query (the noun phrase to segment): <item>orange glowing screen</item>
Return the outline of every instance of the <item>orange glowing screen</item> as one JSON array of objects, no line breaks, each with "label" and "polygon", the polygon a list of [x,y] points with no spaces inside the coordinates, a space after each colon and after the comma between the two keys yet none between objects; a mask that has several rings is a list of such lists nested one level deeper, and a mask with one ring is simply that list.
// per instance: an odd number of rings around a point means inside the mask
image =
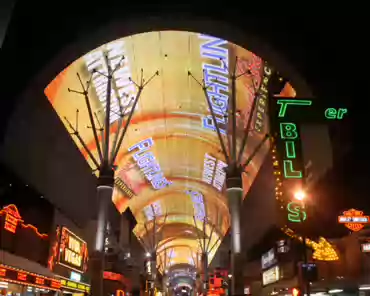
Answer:
[{"label": "orange glowing screen", "polygon": [[[237,120],[237,142],[241,143],[247,125],[254,96],[264,82],[268,81],[273,71],[262,59],[253,53],[223,39],[196,33],[173,31],[162,31],[135,35],[115,40],[90,51],[63,70],[45,89],[45,94],[69,132],[73,131],[65,118],[76,128],[76,110],[78,110],[78,132],[93,156],[98,159],[99,152],[95,142],[88,111],[84,97],[70,90],[82,91],[77,72],[83,83],[91,80],[88,93],[95,124],[99,129],[104,121],[106,93],[106,80],[102,74],[106,73],[108,64],[114,67],[121,63],[119,69],[113,74],[110,137],[113,145],[116,135],[124,128],[129,113],[133,108],[133,99],[139,91],[132,81],[139,83],[142,71],[146,82],[157,70],[160,76],[155,76],[143,90],[117,156],[113,202],[121,213],[129,206],[140,226],[135,229],[136,236],[143,237],[146,231],[142,224],[167,214],[166,223],[194,225],[193,215],[198,222],[207,217],[216,228],[210,246],[219,241],[229,228],[229,213],[225,199],[225,161],[204,91],[197,81],[204,79],[208,87],[208,93],[224,142],[231,127],[227,115],[231,90],[231,81],[228,73],[233,71],[237,56],[236,74],[241,76],[236,82]],[[244,163],[264,137],[268,129],[266,110],[267,99],[265,94],[259,98],[253,117],[246,150],[241,154]],[[268,151],[267,141],[254,158],[243,175],[243,187],[246,195]],[[198,243],[194,242],[185,250],[176,247],[174,263],[187,263],[196,256]],[[86,149],[77,138],[72,138],[92,168],[96,167]],[[179,240],[171,245],[187,245],[189,241]],[[293,89],[287,87],[286,92],[291,93]],[[124,120],[120,120],[120,114],[125,114]],[[195,79],[188,75],[189,70]],[[102,139],[100,131],[97,138]]]}]

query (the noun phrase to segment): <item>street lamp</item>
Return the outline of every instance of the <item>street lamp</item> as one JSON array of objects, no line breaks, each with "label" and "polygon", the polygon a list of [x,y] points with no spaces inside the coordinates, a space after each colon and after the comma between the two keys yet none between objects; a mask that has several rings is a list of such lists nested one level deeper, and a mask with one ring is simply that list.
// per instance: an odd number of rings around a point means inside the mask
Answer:
[{"label": "street lamp", "polygon": [[[310,296],[310,284],[307,278],[307,269],[308,263],[307,252],[306,247],[307,249],[306,242],[306,238],[303,231],[302,239],[303,249],[303,266],[302,273],[305,285],[306,291],[306,296]],[[302,225],[306,217],[304,210],[305,210],[305,204],[304,202],[307,196],[305,191],[301,189],[294,192],[294,198],[300,202],[299,220]]]},{"label": "street lamp", "polygon": [[303,201],[306,197],[306,193],[303,190],[299,190],[294,193],[294,198],[302,202],[303,205]]}]

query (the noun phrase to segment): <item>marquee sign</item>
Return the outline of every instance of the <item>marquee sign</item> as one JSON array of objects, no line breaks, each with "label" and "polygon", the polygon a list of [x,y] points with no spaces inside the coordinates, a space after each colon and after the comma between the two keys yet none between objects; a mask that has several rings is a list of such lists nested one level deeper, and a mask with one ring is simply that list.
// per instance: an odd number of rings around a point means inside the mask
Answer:
[{"label": "marquee sign", "polygon": [[363,212],[355,209],[351,209],[347,211],[344,211],[342,215],[338,217],[338,222],[345,225],[345,227],[346,227],[352,231],[356,232],[361,230],[365,225],[366,224],[370,223],[370,217],[363,214]]},{"label": "marquee sign", "polygon": [[86,242],[84,241],[65,227],[62,227],[59,243],[59,251],[58,264],[62,265],[70,269],[75,270],[79,272],[85,272],[87,268],[88,253],[87,246]]},{"label": "marquee sign", "polygon": [[89,293],[90,293],[90,286],[86,284],[79,282],[69,280],[65,279],[61,279],[61,286],[64,288],[73,290],[78,291]]},{"label": "marquee sign", "polygon": [[0,216],[5,216],[4,229],[14,234],[16,233],[17,229],[17,227],[29,228],[33,230],[40,238],[46,238],[49,236],[46,234],[41,234],[38,229],[34,226],[30,224],[25,224],[19,212],[17,207],[13,204],[9,204],[11,205],[4,206],[2,210],[0,210]]},{"label": "marquee sign", "polygon": [[59,280],[32,273],[16,268],[1,264],[0,265],[0,280],[3,281],[25,285],[45,289],[59,291],[62,283]]},{"label": "marquee sign", "polygon": [[270,121],[271,135],[273,139],[272,152],[276,178],[276,198],[285,203],[287,212],[287,221],[295,223],[302,222],[307,219],[307,214],[302,208],[302,204],[294,200],[294,192],[305,188],[305,172],[300,135],[300,128],[301,124],[312,123],[323,123],[335,120],[341,120],[347,117],[348,110],[345,108],[334,108],[327,100],[319,99],[293,98],[270,96]]}]

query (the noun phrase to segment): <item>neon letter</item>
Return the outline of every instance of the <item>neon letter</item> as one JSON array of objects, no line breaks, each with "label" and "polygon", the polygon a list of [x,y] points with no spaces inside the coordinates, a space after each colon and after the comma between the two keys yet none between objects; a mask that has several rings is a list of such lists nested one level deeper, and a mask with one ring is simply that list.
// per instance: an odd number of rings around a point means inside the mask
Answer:
[{"label": "neon letter", "polygon": [[306,212],[303,210],[302,210],[300,205],[294,202],[291,202],[287,205],[287,209],[289,213],[288,216],[288,220],[295,223],[300,222],[302,222],[306,220],[307,216]]},{"label": "neon letter", "polygon": [[337,115],[337,110],[333,108],[327,108],[325,111],[325,117],[328,119],[336,119]]},{"label": "neon letter", "polygon": [[298,136],[297,128],[295,124],[293,123],[280,123],[280,134],[282,139],[288,139],[293,140],[297,138]]},{"label": "neon letter", "polygon": [[293,167],[293,164],[291,160],[284,160],[283,162],[284,174],[285,178],[302,178],[302,171],[295,171]]},{"label": "neon letter", "polygon": [[312,105],[312,101],[310,100],[295,100],[285,99],[281,99],[277,101],[277,104],[281,104],[279,112],[278,117],[285,117],[286,112],[288,104],[289,105],[304,106],[308,106]]},{"label": "neon letter", "polygon": [[292,159],[296,158],[295,148],[295,144],[294,141],[287,141],[285,142],[285,146],[286,154],[287,158],[294,158]]},{"label": "neon letter", "polygon": [[345,114],[347,113],[347,109],[345,108],[339,108],[338,112],[337,119],[342,119],[344,115]]}]

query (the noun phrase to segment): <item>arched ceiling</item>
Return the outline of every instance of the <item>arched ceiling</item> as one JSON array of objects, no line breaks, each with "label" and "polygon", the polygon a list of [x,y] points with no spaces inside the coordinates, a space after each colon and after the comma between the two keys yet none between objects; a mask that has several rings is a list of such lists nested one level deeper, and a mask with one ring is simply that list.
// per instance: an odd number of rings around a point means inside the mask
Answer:
[{"label": "arched ceiling", "polygon": [[[94,123],[98,128],[103,126],[107,93],[107,67],[117,68],[113,76],[110,130],[112,145],[125,126],[135,98],[140,90],[138,86],[142,78],[148,83],[142,90],[138,103],[116,158],[115,188],[112,199],[120,213],[129,206],[139,224],[134,232],[147,245],[157,245],[159,254],[161,248],[174,250],[175,256],[171,258],[171,264],[195,264],[200,251],[199,240],[204,237],[207,241],[207,249],[219,244],[229,227],[229,215],[224,188],[226,160],[221,150],[207,101],[209,96],[223,139],[227,142],[229,99],[231,88],[229,75],[236,66],[236,74],[240,76],[236,83],[237,119],[237,144],[242,142],[249,117],[253,116],[246,148],[242,155],[242,163],[250,156],[268,131],[268,125],[265,102],[258,105],[256,114],[250,115],[252,103],[258,89],[268,73],[276,71],[258,56],[251,52],[221,38],[195,33],[180,31],[157,31],[126,37],[111,41],[83,55],[58,74],[46,87],[45,94],[69,132],[73,133],[77,128],[80,138],[72,135],[73,140],[92,168],[96,169],[93,159],[99,157],[85,99],[75,91],[81,91],[81,82],[89,85],[88,97],[94,116]],[[253,159],[243,176],[243,189],[246,196],[268,150],[267,142]],[[207,97],[204,92],[201,84],[202,78],[207,86]],[[150,243],[151,235],[148,231],[157,232]],[[208,254],[211,260],[217,248]],[[193,228],[200,230],[205,235],[199,235]],[[152,230],[148,225],[153,219]]]}]

